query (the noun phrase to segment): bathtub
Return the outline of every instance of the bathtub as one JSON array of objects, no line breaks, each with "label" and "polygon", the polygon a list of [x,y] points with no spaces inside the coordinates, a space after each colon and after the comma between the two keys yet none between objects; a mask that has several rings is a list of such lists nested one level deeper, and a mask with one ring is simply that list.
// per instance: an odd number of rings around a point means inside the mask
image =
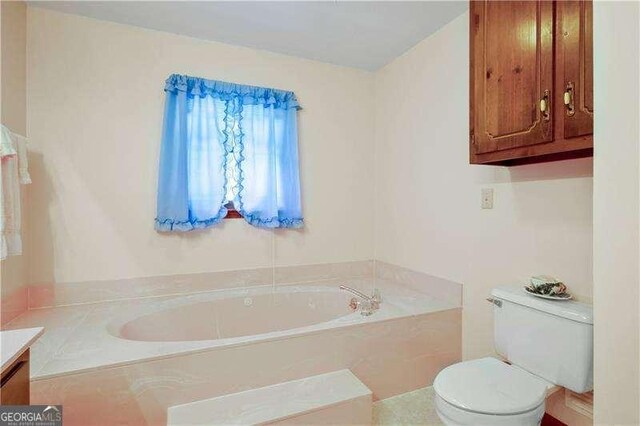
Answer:
[{"label": "bathtub", "polygon": [[143,341],[200,341],[238,338],[236,337],[265,335],[284,330],[293,330],[328,322],[354,314],[349,305],[352,295],[338,289],[325,287],[298,288],[293,287],[279,292],[254,292],[240,296],[221,298],[171,307],[137,317],[120,326],[110,324],[109,329],[115,336],[130,340]]},{"label": "bathtub", "polygon": [[[171,406],[348,368],[372,391],[376,400],[428,386],[439,370],[461,359],[461,306],[391,283],[378,282],[383,300],[380,309],[368,317],[349,309],[349,302],[353,296],[334,285],[315,284],[249,287],[191,294],[62,307],[33,313],[15,326],[46,324],[48,328],[40,344],[32,353],[32,373],[31,396],[33,404],[64,404],[66,425],[112,424],[159,425],[166,424],[167,409]],[[371,280],[350,280],[342,283],[369,293],[374,285]],[[86,395],[86,388],[97,389],[92,397]]]}]

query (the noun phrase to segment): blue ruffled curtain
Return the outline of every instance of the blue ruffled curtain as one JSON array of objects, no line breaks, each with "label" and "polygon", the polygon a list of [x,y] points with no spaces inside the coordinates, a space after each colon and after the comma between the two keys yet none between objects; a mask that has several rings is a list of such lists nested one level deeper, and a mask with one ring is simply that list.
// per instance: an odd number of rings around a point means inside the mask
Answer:
[{"label": "blue ruffled curtain", "polygon": [[300,107],[293,92],[235,84],[180,75],[171,75],[166,82],[165,89],[166,97],[159,171],[156,228],[160,231],[185,231],[212,226],[225,217],[228,189],[232,189],[234,206],[251,225],[267,228],[297,228],[303,225],[300,195],[297,132],[297,111]]}]

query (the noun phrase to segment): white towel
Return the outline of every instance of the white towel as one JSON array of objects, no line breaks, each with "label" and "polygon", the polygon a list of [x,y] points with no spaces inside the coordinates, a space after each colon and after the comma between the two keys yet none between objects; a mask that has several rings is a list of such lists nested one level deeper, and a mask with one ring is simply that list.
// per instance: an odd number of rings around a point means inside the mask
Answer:
[{"label": "white towel", "polygon": [[28,168],[26,145],[26,138],[13,134],[4,125],[0,125],[0,172],[2,180],[0,187],[0,261],[11,255],[17,255],[22,254],[21,225],[20,184],[26,184],[31,183]]},{"label": "white towel", "polygon": [[17,160],[19,183],[23,185],[31,183],[31,178],[29,174],[28,168],[27,147],[27,139],[23,136],[13,133],[11,135],[15,143],[17,152]]}]

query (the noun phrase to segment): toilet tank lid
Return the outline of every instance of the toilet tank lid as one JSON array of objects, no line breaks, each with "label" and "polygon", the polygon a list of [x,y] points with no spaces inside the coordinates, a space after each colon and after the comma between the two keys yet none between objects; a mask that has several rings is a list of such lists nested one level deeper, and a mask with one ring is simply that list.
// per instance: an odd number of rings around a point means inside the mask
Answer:
[{"label": "toilet tank lid", "polygon": [[568,301],[557,301],[539,298],[529,294],[524,291],[523,286],[516,287],[512,286],[505,286],[492,289],[491,293],[493,297],[541,311],[560,317],[579,322],[589,324],[593,324],[593,310],[591,305],[570,300]]}]

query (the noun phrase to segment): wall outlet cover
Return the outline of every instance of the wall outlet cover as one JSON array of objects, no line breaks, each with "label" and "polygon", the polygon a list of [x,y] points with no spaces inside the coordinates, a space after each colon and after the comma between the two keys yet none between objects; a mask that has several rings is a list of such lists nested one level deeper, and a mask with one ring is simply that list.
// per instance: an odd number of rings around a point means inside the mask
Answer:
[{"label": "wall outlet cover", "polygon": [[481,191],[481,208],[484,209],[493,209],[494,199],[494,189],[492,188],[482,188]]}]

